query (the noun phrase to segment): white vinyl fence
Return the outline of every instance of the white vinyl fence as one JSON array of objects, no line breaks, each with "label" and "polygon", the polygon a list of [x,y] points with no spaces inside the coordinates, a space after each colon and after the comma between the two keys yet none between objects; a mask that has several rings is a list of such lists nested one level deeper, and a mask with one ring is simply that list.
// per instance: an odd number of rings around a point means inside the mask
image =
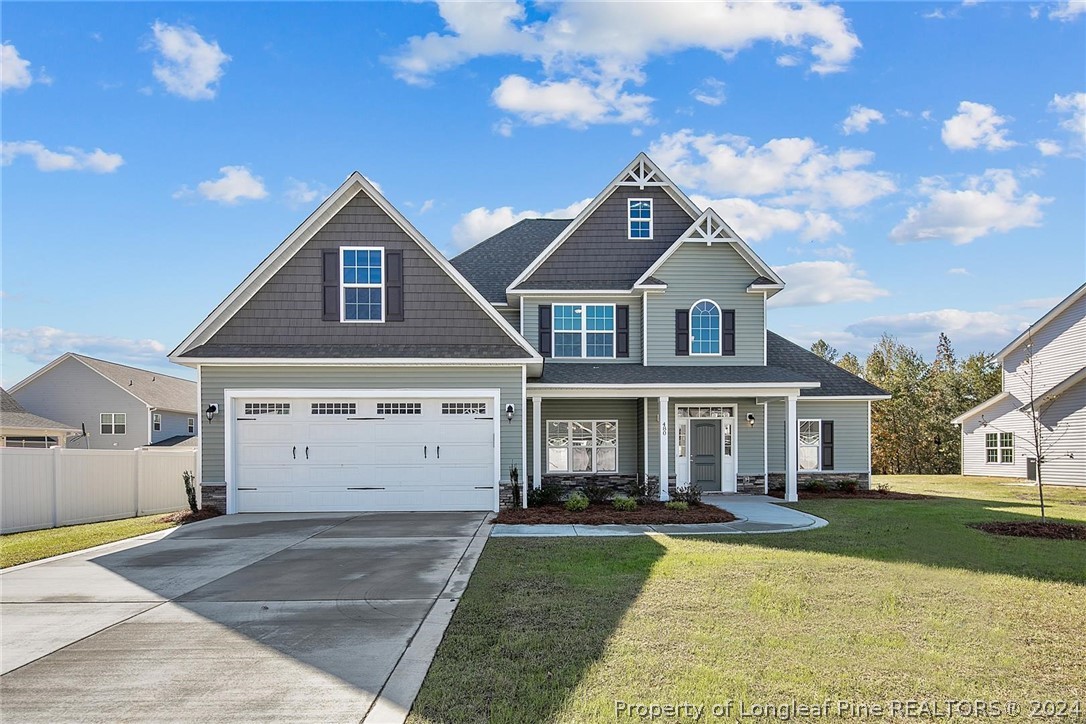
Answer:
[{"label": "white vinyl fence", "polygon": [[141,449],[133,450],[97,450],[0,448],[0,534],[176,511],[188,508],[182,473],[196,470],[196,453],[192,450]]}]

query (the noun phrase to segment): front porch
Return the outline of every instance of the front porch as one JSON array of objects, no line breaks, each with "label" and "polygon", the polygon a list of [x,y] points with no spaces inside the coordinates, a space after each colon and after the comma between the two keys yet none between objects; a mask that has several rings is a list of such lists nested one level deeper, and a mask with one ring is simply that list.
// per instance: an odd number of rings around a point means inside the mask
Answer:
[{"label": "front porch", "polygon": [[[602,385],[588,389],[557,389],[529,384],[526,439],[526,485],[556,484],[569,489],[599,486],[620,494],[645,495],[667,502],[675,491],[695,484],[705,493],[738,493],[765,494],[774,489],[783,489],[787,501],[797,501],[799,477],[797,450],[799,388],[730,388],[721,386],[673,389],[673,394],[661,395],[659,390]],[[518,504],[527,505],[527,485]]]}]

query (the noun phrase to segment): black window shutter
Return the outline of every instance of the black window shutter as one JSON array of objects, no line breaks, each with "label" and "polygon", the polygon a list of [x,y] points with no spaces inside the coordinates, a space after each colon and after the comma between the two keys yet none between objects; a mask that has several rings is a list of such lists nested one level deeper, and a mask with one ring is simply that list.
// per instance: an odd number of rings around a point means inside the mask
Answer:
[{"label": "black window shutter", "polygon": [[675,354],[678,356],[689,356],[689,309],[680,309],[675,311]]},{"label": "black window shutter", "polygon": [[322,321],[340,321],[339,276],[339,249],[327,250],[322,252],[322,274],[323,288]]},{"label": "black window shutter", "polygon": [[616,305],[616,357],[629,357],[630,353],[629,346],[629,305]]},{"label": "black window shutter", "polygon": [[386,306],[385,317],[386,321],[404,321],[404,289],[403,266],[403,251],[385,251],[385,273],[386,277],[385,286]]},{"label": "black window shutter", "polygon": [[543,357],[550,357],[552,353],[551,344],[552,309],[551,305],[540,305],[538,308],[538,350]]},{"label": "black window shutter", "polygon": [[735,356],[735,310],[721,310],[721,354],[725,356]]},{"label": "black window shutter", "polygon": [[821,422],[822,470],[834,470],[834,422],[825,420]]}]

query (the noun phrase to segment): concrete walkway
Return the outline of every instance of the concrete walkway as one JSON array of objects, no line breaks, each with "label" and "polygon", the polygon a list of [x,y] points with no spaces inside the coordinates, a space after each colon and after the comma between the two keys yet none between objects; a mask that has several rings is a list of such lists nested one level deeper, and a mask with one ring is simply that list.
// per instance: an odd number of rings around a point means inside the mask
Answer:
[{"label": "concrete walkway", "polygon": [[661,535],[717,535],[782,533],[816,529],[828,525],[827,520],[779,504],[784,501],[769,496],[747,495],[708,494],[703,497],[703,502],[726,510],[736,516],[737,520],[725,523],[647,525],[586,525],[566,524],[558,525],[496,524],[490,533],[494,537],[571,537]]},{"label": "concrete walkway", "polygon": [[488,536],[490,513],[371,513],[334,515],[276,514],[226,516],[0,572],[0,661],[3,667],[0,689],[4,721],[132,721],[403,722]]}]

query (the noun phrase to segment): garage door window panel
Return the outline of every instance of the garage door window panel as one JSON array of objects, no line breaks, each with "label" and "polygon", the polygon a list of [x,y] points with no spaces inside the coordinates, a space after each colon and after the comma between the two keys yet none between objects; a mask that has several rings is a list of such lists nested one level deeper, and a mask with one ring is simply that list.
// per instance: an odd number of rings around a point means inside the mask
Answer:
[{"label": "garage door window panel", "polygon": [[289,415],[291,412],[291,403],[245,403],[244,408],[245,415]]},{"label": "garage door window panel", "polygon": [[351,402],[315,402],[311,404],[311,414],[316,415],[353,415],[357,414],[357,403]]}]

